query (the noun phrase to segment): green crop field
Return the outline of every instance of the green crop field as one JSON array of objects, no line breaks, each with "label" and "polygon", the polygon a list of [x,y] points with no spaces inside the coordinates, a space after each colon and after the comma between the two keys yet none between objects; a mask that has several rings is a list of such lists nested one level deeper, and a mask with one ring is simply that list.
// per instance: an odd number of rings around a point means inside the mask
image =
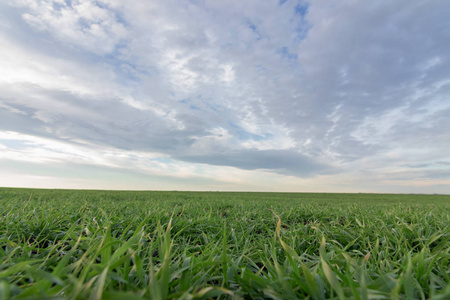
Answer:
[{"label": "green crop field", "polygon": [[450,299],[450,196],[430,195],[276,193],[144,192],[10,189],[0,188],[0,299],[291,299]]}]

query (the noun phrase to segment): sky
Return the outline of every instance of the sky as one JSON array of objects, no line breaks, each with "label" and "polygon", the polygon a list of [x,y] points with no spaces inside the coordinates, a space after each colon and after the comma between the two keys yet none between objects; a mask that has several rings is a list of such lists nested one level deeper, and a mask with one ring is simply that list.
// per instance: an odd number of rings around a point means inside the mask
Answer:
[{"label": "sky", "polygon": [[102,189],[315,192],[450,193],[450,1],[392,0],[379,1],[217,0],[173,0],[161,1],[122,0],[1,0],[0,5],[0,186],[22,187]]}]

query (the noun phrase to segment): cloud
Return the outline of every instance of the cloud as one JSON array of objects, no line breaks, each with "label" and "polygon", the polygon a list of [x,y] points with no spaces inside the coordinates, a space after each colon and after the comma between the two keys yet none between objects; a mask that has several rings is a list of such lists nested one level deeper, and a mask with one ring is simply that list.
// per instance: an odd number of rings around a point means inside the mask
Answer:
[{"label": "cloud", "polygon": [[[450,160],[445,150],[450,148],[450,136],[443,128],[449,128],[450,52],[446,13],[450,8],[446,1],[406,1],[363,3],[347,1],[331,4],[326,1],[176,1],[150,2],[137,1],[41,0],[37,1],[22,0],[0,3],[0,132],[11,132],[78,146],[79,142],[120,152],[157,153],[172,161],[172,166],[165,175],[177,177],[176,166],[190,166],[186,174],[210,174],[207,168],[227,167],[245,172],[271,174],[305,182],[310,178],[320,178],[336,187],[340,178],[357,186],[360,173],[395,186],[397,175],[411,172],[417,175],[400,180],[410,180],[442,178],[444,186],[447,174],[439,163]],[[106,167],[117,160],[110,157],[102,162]],[[63,154],[54,159],[66,161]],[[125,162],[116,168],[125,168]]]},{"label": "cloud", "polygon": [[22,15],[23,20],[29,24],[33,29],[45,32],[55,36],[61,42],[68,43],[73,45],[100,55],[112,52],[126,35],[126,29],[124,25],[113,11],[109,9],[107,2],[103,2],[101,5],[95,1],[73,1],[47,0],[31,1],[25,0],[15,2],[19,7],[23,7],[25,12]]},{"label": "cloud", "polygon": [[315,160],[293,151],[285,150],[245,150],[240,151],[221,153],[216,153],[204,155],[176,156],[178,160],[222,166],[231,166],[247,170],[257,170],[259,169],[272,171],[283,174],[305,177],[322,172],[326,169],[326,167],[314,161]]}]

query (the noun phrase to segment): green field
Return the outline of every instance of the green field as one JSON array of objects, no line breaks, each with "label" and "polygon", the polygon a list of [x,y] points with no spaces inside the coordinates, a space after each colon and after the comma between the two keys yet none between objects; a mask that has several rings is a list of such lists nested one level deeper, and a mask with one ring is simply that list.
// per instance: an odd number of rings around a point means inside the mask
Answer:
[{"label": "green field", "polygon": [[450,299],[450,196],[430,195],[275,193],[167,192],[143,192],[44,190],[0,188],[0,299],[18,298],[55,299],[304,299]]}]

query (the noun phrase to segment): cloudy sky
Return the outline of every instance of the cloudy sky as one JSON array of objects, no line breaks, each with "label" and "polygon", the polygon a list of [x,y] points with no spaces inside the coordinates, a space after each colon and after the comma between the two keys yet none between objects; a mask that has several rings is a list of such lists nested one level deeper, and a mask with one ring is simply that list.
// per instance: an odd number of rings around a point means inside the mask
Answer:
[{"label": "cloudy sky", "polygon": [[450,5],[450,1],[393,1],[203,0],[153,1],[131,0],[4,0],[0,2],[0,186],[62,188],[287,191],[438,193],[450,193]]}]

